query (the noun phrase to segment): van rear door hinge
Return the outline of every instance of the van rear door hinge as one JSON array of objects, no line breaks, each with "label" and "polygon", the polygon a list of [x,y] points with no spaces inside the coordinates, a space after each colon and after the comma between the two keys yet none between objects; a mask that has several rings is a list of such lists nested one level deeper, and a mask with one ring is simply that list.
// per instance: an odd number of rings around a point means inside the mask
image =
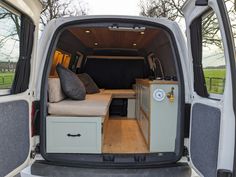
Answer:
[{"label": "van rear door hinge", "polygon": [[136,155],[138,156],[134,156],[134,161],[137,162],[145,162],[146,160],[146,156],[144,155]]},{"label": "van rear door hinge", "polygon": [[232,177],[233,175],[233,173],[231,171],[223,169],[218,169],[217,172],[217,177]]},{"label": "van rear door hinge", "polygon": [[34,150],[32,150],[30,154],[30,158],[34,159],[36,155],[36,151]]},{"label": "van rear door hinge", "polygon": [[34,150],[31,151],[30,156],[33,160],[37,154],[40,154],[40,144],[37,144]]},{"label": "van rear door hinge", "polygon": [[188,161],[190,161],[188,148],[185,146],[184,147],[183,152],[183,156],[187,158]]},{"label": "van rear door hinge", "polygon": [[115,160],[115,156],[113,155],[103,155],[103,161],[106,162],[114,162]]}]

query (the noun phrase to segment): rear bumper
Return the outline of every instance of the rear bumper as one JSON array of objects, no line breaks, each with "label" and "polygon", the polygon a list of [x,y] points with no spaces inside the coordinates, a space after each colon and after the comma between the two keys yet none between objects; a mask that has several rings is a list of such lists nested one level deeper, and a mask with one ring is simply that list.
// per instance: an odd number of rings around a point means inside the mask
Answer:
[{"label": "rear bumper", "polygon": [[170,167],[157,168],[141,169],[105,169],[83,168],[73,167],[59,166],[47,164],[45,161],[37,161],[25,169],[20,173],[22,174],[16,177],[43,177],[47,176],[60,177],[191,177],[191,169],[187,164],[183,163],[176,164],[176,166]]}]

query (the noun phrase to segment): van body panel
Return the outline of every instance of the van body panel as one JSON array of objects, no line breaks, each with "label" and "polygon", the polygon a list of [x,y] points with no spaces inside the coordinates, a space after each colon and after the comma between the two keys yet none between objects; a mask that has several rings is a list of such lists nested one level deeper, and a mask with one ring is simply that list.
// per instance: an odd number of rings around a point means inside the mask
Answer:
[{"label": "van body panel", "polygon": [[[49,76],[51,60],[50,60],[53,56],[57,41],[62,32],[69,27],[91,27],[90,25],[102,27],[115,23],[132,25],[133,24],[137,24],[140,26],[148,26],[164,30],[168,35],[171,42],[172,50],[175,55],[173,66],[177,69],[177,77],[181,84],[179,84],[179,101],[180,109],[178,109],[178,131],[176,136],[178,139],[176,142],[176,148],[174,153],[168,153],[162,157],[155,156],[155,154],[149,153],[145,154],[147,160],[144,166],[157,165],[176,162],[182,157],[183,131],[183,120],[184,105],[186,96],[185,91],[188,93],[189,90],[188,85],[188,78],[186,85],[184,78],[188,77],[186,70],[188,64],[184,63],[188,60],[182,58],[187,56],[185,40],[179,27],[176,23],[163,18],[159,19],[155,19],[143,17],[115,16],[87,16],[83,17],[77,17],[63,18],[56,20],[52,20],[46,28],[40,43],[41,47],[38,52],[38,58],[40,58],[41,66],[46,66],[43,68],[39,68],[39,77],[38,81],[40,81],[37,86],[38,91],[35,93],[38,93],[37,97],[40,99],[41,109],[41,117],[40,115],[41,122],[40,129],[41,133],[40,140],[40,145],[41,155],[47,160],[70,165],[71,159],[75,159],[77,166],[85,165],[89,166],[107,166],[106,159],[107,159],[106,154],[74,154],[73,157],[69,154],[57,154],[47,153],[45,145],[46,143],[45,129],[46,123],[43,118],[48,115],[46,104],[47,106],[46,92],[47,94],[47,77]],[[136,159],[134,154],[127,154],[123,155],[118,153],[115,153],[116,158],[115,163],[109,163],[109,166],[113,167],[124,167],[124,161],[130,164],[130,168],[139,167],[141,164],[134,163]],[[46,39],[43,37],[45,36],[49,37]]]},{"label": "van body panel", "polygon": [[[192,111],[191,115],[190,134],[190,155],[191,163],[194,169],[202,176],[211,176],[221,169],[233,173],[234,169],[235,138],[235,120],[234,97],[233,91],[234,85],[232,72],[235,72],[231,69],[235,64],[235,54],[229,49],[233,48],[234,49],[232,33],[226,10],[224,2],[221,0],[216,1],[212,0],[207,1],[207,5],[197,6],[195,0],[190,0],[185,3],[183,9],[186,21],[187,34],[188,54],[188,60],[190,60],[191,66],[190,65],[191,70],[189,73],[191,76],[191,92],[193,96],[192,101],[192,106],[193,108],[200,104],[203,105],[203,109],[204,109],[210,106],[219,110],[220,112],[220,120],[217,120],[217,118],[212,119],[214,115],[209,116],[205,115],[206,121],[211,119],[215,121],[220,121],[220,127],[218,131],[216,131],[214,137],[217,133],[219,138],[215,138],[215,141],[218,141],[217,153],[215,155],[208,153],[204,153],[204,156],[213,159],[218,159],[215,167],[215,171],[211,171],[213,169],[208,169],[203,166],[204,162],[200,162],[201,157],[200,153],[196,154],[193,152],[196,152],[196,147],[191,146],[194,144],[194,138],[199,131],[205,131],[199,129],[197,132],[194,127],[194,122],[196,121],[197,111]],[[193,54],[191,48],[191,32],[190,27],[194,20],[208,12],[211,9],[216,14],[219,25],[221,35],[224,49],[225,60],[226,66],[226,80],[224,89],[224,93],[222,95],[218,95],[211,94],[207,97],[203,97],[198,95],[194,89],[194,85],[195,79],[194,80],[193,61]],[[214,128],[211,128],[207,131],[214,131]],[[199,146],[198,151],[203,153],[204,150],[201,151]],[[198,160],[195,159],[196,156],[200,156]],[[208,142],[207,137],[204,141]],[[203,123],[206,125],[205,119]],[[213,165],[214,161],[210,163]],[[206,136],[203,133],[202,136]],[[198,137],[201,137],[199,133]],[[197,118],[198,120],[202,118]],[[214,125],[214,122],[211,123]]]},{"label": "van body panel", "polygon": [[39,25],[40,15],[42,9],[42,5],[39,0],[32,0],[34,1],[30,0],[5,0],[6,2],[7,3],[11,5],[20,11],[24,13],[28,16],[31,17],[31,18],[37,26]]},{"label": "van body panel", "polygon": [[[41,8],[41,4],[38,0],[33,1],[29,0],[8,0],[1,2],[1,6],[7,9],[14,14],[19,15],[19,18],[23,14],[32,20],[35,26],[34,39],[33,47],[31,55],[30,75],[28,89],[22,93],[14,94],[10,95],[10,89],[4,94],[0,96],[0,102],[1,108],[4,108],[5,113],[2,112],[1,116],[2,120],[8,119],[8,121],[5,121],[5,125],[8,129],[1,134],[6,136],[2,139],[5,143],[4,149],[1,149],[1,159],[8,158],[13,161],[12,165],[4,164],[7,166],[1,166],[4,174],[0,174],[0,176],[13,176],[19,173],[23,169],[28,166],[31,159],[31,151],[34,150],[34,139],[32,136],[31,128],[32,124],[31,115],[32,111],[32,107],[34,99],[34,92],[35,88],[34,79],[36,74],[35,72],[36,62],[35,64],[36,58],[37,44],[39,24],[39,20]],[[12,151],[13,158],[9,157],[4,157],[7,153]],[[14,148],[14,143],[20,143],[19,145]],[[24,140],[20,141],[21,138],[24,138]],[[15,129],[14,126],[19,126]],[[6,114],[8,110],[9,114]],[[15,119],[15,124],[13,123]],[[9,137],[11,139],[8,141]],[[19,155],[15,155],[15,154],[21,154]],[[24,113],[21,112],[24,111]]]},{"label": "van body panel", "polygon": [[[192,167],[198,172],[200,176],[207,176],[211,177],[212,174],[216,174],[219,170],[224,170],[233,173],[235,164],[235,121],[234,92],[233,88],[236,88],[233,76],[234,72],[232,68],[236,65],[232,55],[235,59],[235,55],[229,49],[234,47],[229,38],[233,36],[225,32],[229,27],[229,22],[227,18],[222,18],[224,7],[222,12],[222,0],[207,0],[208,5],[201,6],[197,6],[195,0],[190,0],[185,3],[183,10],[186,18],[187,36],[187,44],[185,38],[177,23],[164,18],[156,19],[144,17],[124,16],[111,16],[107,15],[101,16],[88,16],[61,18],[51,21],[46,27],[41,37],[39,44],[37,49],[37,40],[34,40],[31,63],[31,72],[29,86],[28,90],[19,94],[0,97],[0,105],[11,102],[15,103],[24,100],[28,105],[24,109],[28,111],[27,116],[29,131],[28,130],[29,144],[29,151],[21,165],[11,170],[7,176],[11,176],[15,175],[29,164],[30,158],[30,153],[33,148],[33,138],[31,138],[31,122],[32,102],[42,98],[42,85],[45,74],[45,67],[53,39],[57,36],[54,35],[65,26],[74,25],[75,23],[96,23],[96,21],[106,21],[119,20],[120,22],[135,21],[141,23],[151,23],[163,26],[173,33],[181,64],[180,68],[183,73],[184,86],[184,95],[185,103],[191,103],[193,110],[191,111],[190,150],[190,156]],[[216,14],[218,19],[224,47],[224,52],[226,59],[226,81],[223,95],[215,97],[202,97],[197,94],[194,89],[193,55],[191,49],[191,43],[190,26],[195,19],[205,13],[211,7]],[[40,1],[24,0],[5,0],[5,2],[17,10],[24,13],[32,19],[36,27],[34,35],[34,39],[38,39],[39,22],[40,12],[42,8]],[[197,138],[202,136],[197,136],[199,132],[204,134],[208,127],[201,126],[202,130],[193,124],[197,120],[199,125],[206,125],[204,121],[200,119],[205,117],[210,125],[211,120],[215,121],[214,128],[208,130],[212,132],[211,140],[215,138],[214,154],[201,154],[201,146],[197,146],[193,147],[194,143],[198,145]],[[209,161],[213,167],[209,170],[204,164],[204,158],[211,157],[217,159],[217,163]],[[198,114],[200,110],[214,112],[218,114],[209,113],[203,114],[199,119]],[[207,141],[211,142],[209,138],[205,140]],[[194,152],[199,152],[199,154],[194,154]],[[123,168],[125,166],[119,166]]]}]

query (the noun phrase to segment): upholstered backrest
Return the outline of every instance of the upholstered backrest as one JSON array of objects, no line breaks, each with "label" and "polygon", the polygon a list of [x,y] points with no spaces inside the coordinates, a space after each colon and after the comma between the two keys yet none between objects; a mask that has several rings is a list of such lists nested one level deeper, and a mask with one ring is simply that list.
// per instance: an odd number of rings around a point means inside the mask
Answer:
[{"label": "upholstered backrest", "polygon": [[65,99],[65,96],[62,90],[60,80],[59,78],[49,78],[48,81],[48,90],[49,102],[54,103],[59,102],[64,99]]}]

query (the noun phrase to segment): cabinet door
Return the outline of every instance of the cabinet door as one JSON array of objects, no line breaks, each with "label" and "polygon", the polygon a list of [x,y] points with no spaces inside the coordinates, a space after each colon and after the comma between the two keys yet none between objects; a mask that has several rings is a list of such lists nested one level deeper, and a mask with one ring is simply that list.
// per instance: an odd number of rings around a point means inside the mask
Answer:
[{"label": "cabinet door", "polygon": [[143,86],[142,85],[141,92],[141,104],[142,110],[147,114],[145,115],[149,115],[150,103],[149,104],[150,100],[149,91],[149,87]]},{"label": "cabinet door", "polygon": [[136,111],[135,109],[136,114],[136,118],[139,122],[140,116],[140,85],[137,84],[136,87],[136,103],[135,107],[136,105]]}]

